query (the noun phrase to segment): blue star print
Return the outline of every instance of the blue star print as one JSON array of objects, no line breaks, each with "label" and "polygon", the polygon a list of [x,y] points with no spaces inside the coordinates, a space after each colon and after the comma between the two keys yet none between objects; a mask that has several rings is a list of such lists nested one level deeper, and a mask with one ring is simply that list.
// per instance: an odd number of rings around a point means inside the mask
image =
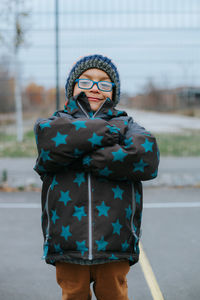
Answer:
[{"label": "blue star print", "polygon": [[76,241],[77,247],[77,251],[80,251],[82,255],[83,256],[86,251],[87,253],[88,249],[85,244],[86,244],[86,241],[85,240],[81,242]]},{"label": "blue star print", "polygon": [[110,208],[110,207],[105,205],[104,201],[103,201],[100,206],[96,206],[96,208],[97,208],[99,212],[98,216],[103,216],[101,215],[108,216],[108,211]]},{"label": "blue star print", "polygon": [[138,192],[138,190],[135,194],[136,199],[136,203],[140,204],[140,200],[141,196]]},{"label": "blue star print", "polygon": [[77,183],[80,188],[81,183],[85,182],[84,173],[76,173],[76,177],[74,181],[73,182]]},{"label": "blue star print", "polygon": [[74,156],[77,157],[81,156],[83,153],[83,151],[81,151],[77,148],[75,148],[74,152]]},{"label": "blue star print", "polygon": [[69,195],[69,191],[63,192],[65,191],[60,191],[61,195],[61,196],[58,201],[61,202],[63,202],[65,206],[66,206],[68,202],[72,200],[70,196]]},{"label": "blue star print", "polygon": [[109,128],[110,132],[113,133],[118,133],[120,130],[121,129],[115,126],[116,125],[112,126],[108,125],[105,127]]},{"label": "blue star print", "polygon": [[44,162],[48,160],[52,160],[51,159],[49,156],[50,151],[46,151],[43,149],[41,149],[41,157]]},{"label": "blue star print", "polygon": [[51,184],[51,190],[53,190],[56,184],[57,186],[58,182],[56,180],[56,176],[54,176]]},{"label": "blue star print", "polygon": [[45,172],[46,171],[44,167],[40,165],[37,166],[39,171],[41,172]]},{"label": "blue star print", "polygon": [[83,216],[87,216],[87,215],[84,211],[84,206],[80,207],[74,206],[75,212],[74,211],[73,216],[77,217],[80,222]]},{"label": "blue star print", "polygon": [[68,109],[69,107],[71,111],[72,111],[78,108],[75,102],[76,101],[71,100],[70,101],[67,106]]},{"label": "blue star print", "polygon": [[42,130],[47,127],[50,128],[50,126],[51,128],[50,121],[44,123],[40,123],[40,125],[39,125],[41,129]]},{"label": "blue star print", "polygon": [[129,139],[125,139],[124,142],[126,146],[125,145],[126,148],[132,145],[133,145],[133,141],[131,137]]},{"label": "blue star print", "polygon": [[119,235],[120,235],[120,231],[123,226],[119,223],[119,219],[116,219],[118,220],[114,223],[112,223],[113,229],[113,235],[115,233]]},{"label": "blue star print", "polygon": [[108,242],[104,241],[104,237],[102,235],[101,240],[97,240],[95,241],[98,246],[98,251],[105,251],[106,249],[106,245],[107,247]]},{"label": "blue star print", "polygon": [[154,143],[153,142],[149,142],[149,140],[147,139],[145,139],[145,143],[140,145],[143,147],[144,147],[146,153],[147,152],[149,152],[147,151],[153,152],[152,147]]},{"label": "blue star print", "polygon": [[114,173],[107,168],[109,167],[105,167],[103,170],[99,170],[99,174],[103,176],[109,176],[109,174]]},{"label": "blue star print", "polygon": [[52,214],[52,221],[55,225],[56,220],[60,219],[58,218],[60,217],[56,214],[56,210],[51,210]]},{"label": "blue star print", "polygon": [[71,123],[74,125],[75,125],[76,129],[77,132],[80,128],[87,128],[86,124],[85,126],[86,121],[82,121],[78,120]]},{"label": "blue star print", "polygon": [[89,156],[85,156],[83,159],[83,163],[84,165],[88,165],[89,166],[91,162],[92,158]]},{"label": "blue star print", "polygon": [[112,190],[114,193],[114,199],[120,198],[122,201],[122,195],[124,191],[125,190],[120,189],[120,188],[117,184],[116,188],[112,188]]},{"label": "blue star print", "polygon": [[66,137],[69,135],[60,134],[62,133],[57,132],[57,134],[54,138],[50,139],[52,140],[56,143],[56,147],[62,144],[67,144],[66,139]]},{"label": "blue star print", "polygon": [[157,175],[158,171],[156,170],[155,172],[151,174],[152,178],[155,178]]},{"label": "blue star print", "polygon": [[62,254],[63,253],[61,248],[60,245],[61,244],[54,244],[55,253],[56,252]]},{"label": "blue star print", "polygon": [[126,251],[128,249],[129,245],[127,242],[127,239],[125,242],[121,244],[122,246],[122,251]]},{"label": "blue star print", "polygon": [[112,152],[113,158],[114,156],[113,161],[119,161],[123,162],[125,157],[129,154],[124,153],[122,149],[120,148],[118,151],[114,152]]},{"label": "blue star print", "polygon": [[62,230],[61,237],[64,237],[66,241],[67,241],[70,236],[72,236],[72,235],[69,230],[70,228],[69,224],[68,226],[65,226],[67,227],[62,226]]},{"label": "blue star print", "polygon": [[117,260],[118,259],[113,253],[109,258],[109,259],[113,260]]},{"label": "blue star print", "polygon": [[130,220],[132,213],[131,205],[130,204],[128,208],[125,208],[126,212],[126,217],[129,221]]},{"label": "blue star print", "polygon": [[94,132],[92,138],[88,139],[89,142],[91,142],[93,148],[95,145],[97,145],[101,146],[101,142],[103,138],[103,136],[99,136],[95,133]]},{"label": "blue star print", "polygon": [[146,164],[142,159],[137,163],[132,164],[134,165],[134,167],[133,171],[136,172],[134,171],[139,171],[144,172],[144,167],[149,165],[147,163]]}]

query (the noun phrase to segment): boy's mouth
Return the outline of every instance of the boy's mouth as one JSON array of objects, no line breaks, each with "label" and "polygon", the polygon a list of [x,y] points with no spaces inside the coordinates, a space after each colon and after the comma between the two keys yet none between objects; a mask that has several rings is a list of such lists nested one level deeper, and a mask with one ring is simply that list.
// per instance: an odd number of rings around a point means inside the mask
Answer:
[{"label": "boy's mouth", "polygon": [[93,97],[88,97],[88,100],[91,101],[98,102],[104,100],[102,99],[101,99]]}]

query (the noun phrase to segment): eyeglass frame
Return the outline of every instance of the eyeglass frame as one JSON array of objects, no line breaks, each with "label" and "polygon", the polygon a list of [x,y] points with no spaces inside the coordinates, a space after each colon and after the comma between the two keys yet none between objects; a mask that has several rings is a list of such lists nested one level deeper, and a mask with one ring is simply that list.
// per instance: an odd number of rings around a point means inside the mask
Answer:
[{"label": "eyeglass frame", "polygon": [[[94,81],[90,79],[84,78],[80,78],[82,79],[76,79],[75,82],[78,82],[78,87],[81,89],[89,90],[93,88],[92,87],[96,84],[98,89],[101,91],[108,92],[112,91],[114,86],[115,86],[115,83],[106,81]],[[93,82],[92,86],[89,88],[84,88],[79,86],[79,81],[80,81],[83,80],[88,80]],[[111,84],[112,86],[110,90],[104,90],[100,89],[98,84],[100,83],[98,82],[106,82]]]}]

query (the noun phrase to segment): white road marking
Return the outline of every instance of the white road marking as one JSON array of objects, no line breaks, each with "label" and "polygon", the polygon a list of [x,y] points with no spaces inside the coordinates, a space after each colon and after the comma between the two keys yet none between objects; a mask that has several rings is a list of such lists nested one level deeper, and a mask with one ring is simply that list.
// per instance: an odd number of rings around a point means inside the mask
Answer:
[{"label": "white road marking", "polygon": [[0,203],[0,208],[41,208],[41,204],[37,203],[11,203],[7,202],[9,203]]},{"label": "white road marking", "polygon": [[164,203],[146,203],[144,204],[144,208],[189,208],[200,207],[200,202],[166,202]]},{"label": "white road marking", "polygon": [[[200,202],[166,202],[164,203],[146,203],[144,204],[144,208],[193,208],[200,207]],[[1,203],[0,204],[0,208],[41,208],[41,204],[39,203],[16,203],[3,202]]]}]

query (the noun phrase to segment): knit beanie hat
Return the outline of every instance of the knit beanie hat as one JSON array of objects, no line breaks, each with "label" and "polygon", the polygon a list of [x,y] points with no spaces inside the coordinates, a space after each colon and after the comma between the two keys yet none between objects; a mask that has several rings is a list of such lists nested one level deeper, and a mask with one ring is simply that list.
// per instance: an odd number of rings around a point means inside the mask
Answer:
[{"label": "knit beanie hat", "polygon": [[108,57],[97,54],[93,55],[86,56],[77,61],[76,63],[71,70],[67,79],[65,87],[66,96],[69,100],[73,95],[73,91],[75,83],[75,80],[79,78],[81,74],[87,70],[92,68],[96,68],[101,70],[107,73],[111,80],[115,85],[113,88],[113,95],[112,99],[115,105],[119,102],[120,98],[120,82],[119,75],[118,71],[116,67],[113,63]]}]

